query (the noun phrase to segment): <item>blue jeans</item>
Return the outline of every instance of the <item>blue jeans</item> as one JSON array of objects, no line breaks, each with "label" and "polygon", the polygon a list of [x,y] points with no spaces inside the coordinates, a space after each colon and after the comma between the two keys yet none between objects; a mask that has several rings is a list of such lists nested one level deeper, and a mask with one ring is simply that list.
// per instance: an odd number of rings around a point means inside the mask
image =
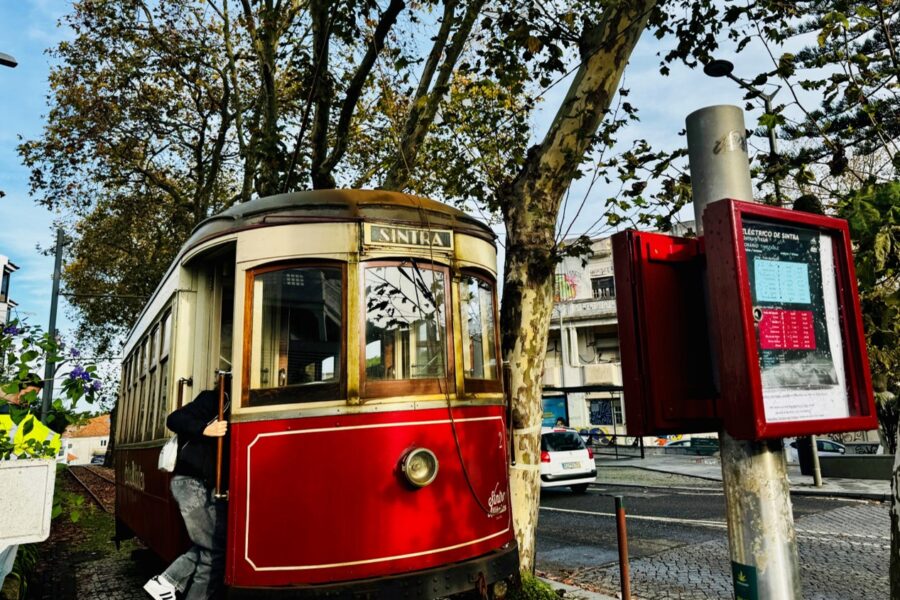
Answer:
[{"label": "blue jeans", "polygon": [[223,584],[224,572],[225,537],[225,513],[224,506],[218,506],[213,494],[200,480],[190,477],[177,475],[172,478],[171,485],[172,494],[177,502],[189,536],[194,545],[170,565],[162,575],[184,595],[185,600],[205,600],[212,597]]}]

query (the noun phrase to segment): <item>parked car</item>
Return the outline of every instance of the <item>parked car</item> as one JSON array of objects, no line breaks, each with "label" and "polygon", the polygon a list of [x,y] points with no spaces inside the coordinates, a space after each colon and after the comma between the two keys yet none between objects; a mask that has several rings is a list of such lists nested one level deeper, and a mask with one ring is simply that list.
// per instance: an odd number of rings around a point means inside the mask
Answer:
[{"label": "parked car", "polygon": [[91,459],[90,464],[95,465],[104,465],[105,463],[105,455],[94,455]]},{"label": "parked car", "polygon": [[719,440],[715,438],[693,438],[689,439],[668,442],[664,447],[665,454],[684,454],[710,456],[718,454],[720,449],[719,444]]},{"label": "parked car", "polygon": [[569,487],[573,492],[582,493],[586,491],[589,484],[595,481],[597,473],[592,450],[586,446],[582,438],[575,430],[566,428],[543,428],[541,436],[541,462],[540,475],[542,488],[561,487]]},{"label": "parked car", "polygon": [[[843,456],[846,452],[846,448],[843,444],[827,439],[821,439],[817,438],[816,443],[819,456]],[[787,458],[788,462],[796,463],[799,462],[799,458],[796,439],[789,441],[785,441],[787,453]]]}]

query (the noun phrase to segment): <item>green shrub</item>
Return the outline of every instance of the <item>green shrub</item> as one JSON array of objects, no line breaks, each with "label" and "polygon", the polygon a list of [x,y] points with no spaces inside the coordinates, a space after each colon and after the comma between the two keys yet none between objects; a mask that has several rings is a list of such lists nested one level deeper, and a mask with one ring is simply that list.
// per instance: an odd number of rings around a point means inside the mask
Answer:
[{"label": "green shrub", "polygon": [[509,600],[559,600],[561,594],[557,593],[551,586],[533,575],[529,575],[523,574],[521,578],[521,587],[512,587],[506,597]]}]

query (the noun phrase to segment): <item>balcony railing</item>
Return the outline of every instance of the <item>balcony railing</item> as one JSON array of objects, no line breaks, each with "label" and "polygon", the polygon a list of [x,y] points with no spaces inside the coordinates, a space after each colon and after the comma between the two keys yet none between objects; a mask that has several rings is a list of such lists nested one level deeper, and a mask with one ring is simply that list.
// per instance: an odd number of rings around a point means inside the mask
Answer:
[{"label": "balcony railing", "polygon": [[602,299],[590,299],[576,300],[561,302],[556,305],[556,309],[563,318],[580,318],[610,316],[616,316],[616,302],[615,298],[606,298]]}]

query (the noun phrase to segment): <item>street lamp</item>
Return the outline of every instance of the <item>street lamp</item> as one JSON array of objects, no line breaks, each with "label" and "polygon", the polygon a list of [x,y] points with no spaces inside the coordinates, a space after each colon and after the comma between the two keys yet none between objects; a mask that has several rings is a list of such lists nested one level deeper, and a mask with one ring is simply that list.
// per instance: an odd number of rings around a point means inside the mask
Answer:
[{"label": "street lamp", "polygon": [[8,54],[0,52],[0,65],[5,66],[12,68],[16,67],[18,63],[14,57]]},{"label": "street lamp", "polygon": [[[777,86],[773,93],[767,94],[744,80],[732,74],[735,65],[729,61],[721,59],[714,59],[704,65],[704,73],[711,77],[727,77],[751,93],[753,97],[758,97],[763,100],[766,113],[772,115],[772,100],[782,86]],[[774,126],[770,123],[767,128],[770,150],[770,165],[774,165],[778,155]],[[780,206],[782,201],[779,179],[777,173],[773,179],[776,200]]]}]

